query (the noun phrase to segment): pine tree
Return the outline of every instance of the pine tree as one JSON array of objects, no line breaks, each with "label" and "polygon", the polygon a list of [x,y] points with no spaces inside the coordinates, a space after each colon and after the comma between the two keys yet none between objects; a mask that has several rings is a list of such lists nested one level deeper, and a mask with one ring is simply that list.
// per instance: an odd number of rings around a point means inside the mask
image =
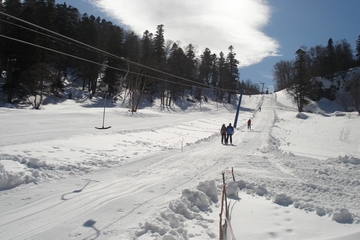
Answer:
[{"label": "pine tree", "polygon": [[143,34],[143,36],[141,42],[141,63],[145,64],[146,65],[151,65],[152,56],[153,48],[153,34],[146,30]]},{"label": "pine tree", "polygon": [[[73,8],[72,6],[67,6],[65,2],[64,4],[56,4],[56,13],[55,28],[57,33],[76,39],[78,38],[78,32],[79,18],[80,14],[77,8]],[[67,67],[75,68],[77,64],[75,59],[61,54],[56,54],[54,61],[56,68],[60,71],[65,72]],[[60,41],[55,41],[56,49],[60,51],[69,54],[73,54],[76,50],[73,45],[66,42]]]},{"label": "pine tree", "polygon": [[354,59],[352,50],[350,45],[346,40],[345,38],[335,45],[335,72],[345,71],[349,69],[350,68],[354,67]]},{"label": "pine tree", "polygon": [[360,35],[359,35],[357,40],[356,41],[356,58],[357,66],[360,66]]},{"label": "pine tree", "polygon": [[[221,51],[219,55],[218,62],[218,79],[219,77],[218,87],[223,89],[227,88],[228,76],[229,78],[227,63],[223,52]],[[222,102],[225,94],[226,93],[222,90],[217,93],[217,98],[218,98],[220,102]]]},{"label": "pine tree", "polygon": [[[170,73],[176,76],[183,77],[181,78],[186,78],[187,66],[186,67],[187,61],[187,57],[184,52],[182,48],[180,47],[175,43],[173,43],[168,61],[168,68]],[[168,85],[170,95],[167,96],[167,98],[166,105],[170,106],[171,102],[176,100],[178,96],[180,96],[183,92],[184,87],[181,84],[184,82],[180,79],[172,77],[171,81]],[[179,85],[177,84],[175,83],[179,83]]]},{"label": "pine tree", "polygon": [[327,48],[327,55],[326,68],[327,66],[326,76],[327,78],[331,78],[331,77],[335,72],[335,65],[334,67],[335,57],[334,44],[332,39],[331,37],[328,41]]},{"label": "pine tree", "polygon": [[185,50],[186,58],[185,76],[185,78],[193,80],[197,79],[197,72],[196,65],[197,61],[194,50],[195,49],[193,45],[191,44],[189,44],[186,48]]},{"label": "pine tree", "polygon": [[[123,45],[124,38],[123,35],[123,30],[119,27],[114,25],[109,22],[101,24],[106,24],[107,26],[106,30],[108,30],[103,34],[107,36],[106,37],[105,51],[117,56],[124,56]],[[109,88],[109,93],[111,94],[115,93],[114,85],[115,87],[115,82],[119,81],[121,76],[125,74],[124,72],[120,72],[111,67],[118,67],[122,65],[123,69],[126,69],[125,63],[117,58],[111,57],[107,57],[106,61],[106,65],[110,67],[106,67],[104,77],[103,75],[102,81],[107,84],[108,84]],[[135,45],[139,43],[135,40],[134,45],[129,48],[135,52],[133,57],[136,62],[139,58],[138,48],[140,47]]]},{"label": "pine tree", "polygon": [[[227,56],[226,62],[227,62],[227,72],[228,77],[225,79],[227,80],[226,87],[229,89],[237,89],[239,78],[239,74],[238,67],[239,61],[235,58],[236,54],[233,50],[234,50],[233,46],[231,46],[228,48],[229,52]],[[229,91],[228,96],[228,103],[231,103],[231,100],[232,92]]]},{"label": "pine tree", "polygon": [[[157,26],[157,30],[154,37],[153,44],[153,56],[155,68],[159,69],[160,70],[165,70],[166,61],[165,48],[165,42],[163,25],[162,24]],[[163,81],[158,84],[160,92],[161,106],[163,109],[166,105],[165,101],[165,97],[166,85]],[[158,77],[162,77],[158,74],[154,74]]]},{"label": "pine tree", "polygon": [[212,66],[213,62],[212,61],[212,57],[210,49],[206,48],[205,49],[202,55],[201,56],[200,71],[199,75],[199,79],[201,79],[203,83],[210,84],[211,80]]},{"label": "pine tree", "polygon": [[165,45],[164,30],[164,26],[162,25],[158,25],[157,28],[157,30],[155,34],[153,44],[154,44],[153,49],[153,53],[154,59],[158,68],[158,69],[163,70],[165,66],[166,61],[165,52]]},{"label": "pine tree", "polygon": [[[6,82],[2,87],[4,92],[7,96],[7,102],[11,103],[16,94],[19,95],[21,90],[20,74],[23,70],[24,65],[22,65],[22,61],[20,59],[24,59],[24,53],[22,50],[24,47],[24,45],[15,41],[10,40],[6,39],[1,39],[0,44],[1,58],[2,64],[1,62],[2,68],[6,70]],[[5,13],[15,17],[20,17],[22,10],[22,4],[20,0],[6,0],[2,3],[3,5],[3,10]],[[17,39],[21,39],[22,33],[21,29],[15,26],[3,21],[0,30],[1,34],[10,37]],[[17,22],[11,18],[0,15],[0,17],[6,21],[11,22]]]},{"label": "pine tree", "polygon": [[211,61],[211,79],[210,84],[215,87],[218,86],[219,78],[219,68],[218,59],[215,53],[213,55],[212,53],[210,57]]},{"label": "pine tree", "polygon": [[[102,68],[101,66],[91,63],[82,61],[78,61],[78,65],[76,71],[77,77],[83,79],[83,89],[84,91],[87,83],[87,89],[91,94],[95,94],[97,85],[97,81]],[[79,23],[79,31],[78,29],[79,35],[79,41],[91,46],[96,47],[98,46],[98,29],[96,28],[95,17],[91,15],[89,18],[85,12],[82,17]],[[74,53],[79,56],[85,59],[100,63],[105,61],[101,59],[100,54],[90,50],[78,47]]]},{"label": "pine tree", "polygon": [[299,48],[296,52],[296,58],[294,66],[295,68],[295,77],[294,75],[295,80],[294,89],[295,99],[297,103],[299,113],[303,111],[304,107],[307,102],[306,98],[309,94],[310,88],[310,81],[307,74],[306,58],[307,58],[305,51]]}]

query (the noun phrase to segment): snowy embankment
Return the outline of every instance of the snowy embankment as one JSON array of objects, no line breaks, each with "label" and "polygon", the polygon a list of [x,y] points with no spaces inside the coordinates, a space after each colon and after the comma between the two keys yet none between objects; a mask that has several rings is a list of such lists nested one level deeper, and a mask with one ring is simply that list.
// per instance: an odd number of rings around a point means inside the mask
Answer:
[{"label": "snowy embankment", "polygon": [[[222,183],[221,172],[226,173],[228,199],[231,209],[233,231],[237,239],[263,239],[270,238],[295,239],[359,239],[360,206],[358,202],[360,195],[360,180],[359,171],[360,148],[359,117],[355,115],[335,115],[328,117],[312,113],[304,113],[299,117],[290,96],[284,91],[276,94],[260,96],[244,96],[233,146],[220,145],[219,130],[222,124],[233,123],[236,106],[210,103],[188,107],[185,113],[178,111],[160,112],[156,109],[144,109],[133,115],[117,107],[106,108],[105,126],[113,126],[107,130],[95,130],[102,122],[102,108],[81,107],[70,101],[57,105],[48,105],[41,111],[1,109],[1,131],[4,135],[0,143],[1,185],[4,190],[0,192],[1,209],[0,229],[6,239],[166,239],[218,239],[219,215],[219,200]],[[251,130],[246,129],[245,124],[250,117],[253,125]],[[231,168],[233,168],[236,182],[232,181]]]}]

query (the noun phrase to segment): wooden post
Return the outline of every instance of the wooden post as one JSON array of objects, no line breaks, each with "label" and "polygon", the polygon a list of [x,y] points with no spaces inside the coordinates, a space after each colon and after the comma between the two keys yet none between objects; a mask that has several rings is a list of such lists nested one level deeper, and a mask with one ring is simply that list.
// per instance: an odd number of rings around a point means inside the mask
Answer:
[{"label": "wooden post", "polygon": [[236,182],[235,180],[233,168],[232,166],[232,173],[233,181]]},{"label": "wooden post", "polygon": [[223,234],[222,223],[223,207],[224,199],[225,193],[224,195],[225,187],[224,185],[222,189],[221,200],[221,207],[219,217],[220,215],[219,228],[219,240],[223,240]]}]

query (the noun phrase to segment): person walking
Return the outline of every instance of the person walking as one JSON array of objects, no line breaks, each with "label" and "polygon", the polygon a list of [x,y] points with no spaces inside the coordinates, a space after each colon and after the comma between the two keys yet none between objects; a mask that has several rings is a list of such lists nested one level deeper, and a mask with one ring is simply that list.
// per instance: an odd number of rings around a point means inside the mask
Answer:
[{"label": "person walking", "polygon": [[227,129],[225,125],[226,124],[223,124],[220,131],[221,135],[221,142],[222,144],[226,144],[227,143],[226,139]]},{"label": "person walking", "polygon": [[251,129],[251,119],[249,119],[247,123],[248,129]]},{"label": "person walking", "polygon": [[232,136],[234,132],[234,128],[230,125],[232,124],[230,122],[226,129],[227,131],[226,144],[229,143],[229,140],[231,145],[232,143]]}]

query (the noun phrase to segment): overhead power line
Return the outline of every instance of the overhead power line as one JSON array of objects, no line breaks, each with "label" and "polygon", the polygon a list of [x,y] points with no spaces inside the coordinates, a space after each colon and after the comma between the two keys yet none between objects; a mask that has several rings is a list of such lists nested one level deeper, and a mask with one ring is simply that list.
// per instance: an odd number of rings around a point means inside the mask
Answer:
[{"label": "overhead power line", "polygon": [[[197,85],[197,87],[202,86],[206,89],[210,88],[225,91],[237,93],[239,92],[231,89],[225,89],[213,86],[198,82],[178,76],[150,67],[110,53],[87,44],[45,28],[24,20],[11,15],[0,11],[0,15],[1,14],[5,16],[27,24],[29,25],[60,37],[60,38],[43,33],[36,30],[1,19],[0,20],[7,23],[45,36],[60,41],[65,42],[69,44],[75,43],[79,46],[89,50],[104,54],[104,56],[112,57],[133,64],[153,71]],[[70,57],[74,58],[91,63],[103,66],[104,64],[63,52],[42,46],[22,40],[14,38],[0,34],[0,37],[26,44],[46,50],[50,51]],[[109,68],[126,72],[162,81],[169,82],[185,86],[192,86],[192,85],[180,83],[139,73],[107,65],[105,65]]]}]

